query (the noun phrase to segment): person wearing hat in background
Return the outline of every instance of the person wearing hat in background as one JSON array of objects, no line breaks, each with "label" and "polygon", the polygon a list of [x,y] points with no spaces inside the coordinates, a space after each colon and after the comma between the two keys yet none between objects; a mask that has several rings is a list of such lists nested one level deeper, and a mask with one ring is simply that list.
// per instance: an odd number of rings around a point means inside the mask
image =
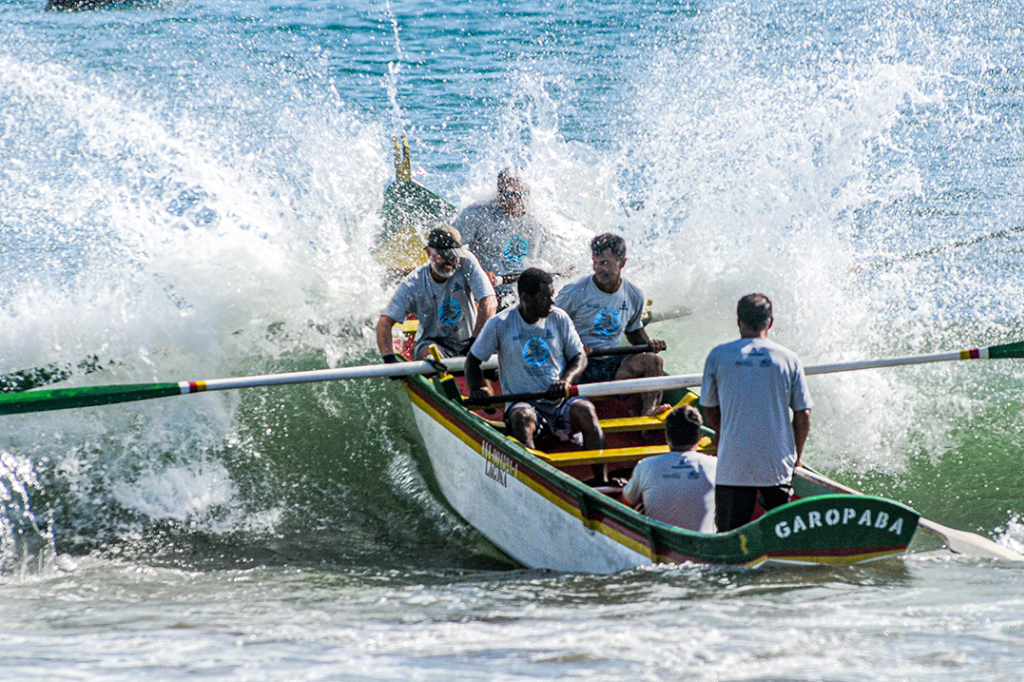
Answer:
[{"label": "person wearing hat in background", "polygon": [[494,289],[477,259],[463,248],[460,232],[451,226],[434,228],[428,235],[426,250],[429,262],[415,269],[401,281],[389,304],[379,320],[376,329],[378,346],[385,362],[395,362],[392,332],[393,325],[414,313],[419,320],[414,349],[415,360],[427,357],[430,344],[436,344],[444,358],[464,355],[488,319],[496,313],[497,303]]}]

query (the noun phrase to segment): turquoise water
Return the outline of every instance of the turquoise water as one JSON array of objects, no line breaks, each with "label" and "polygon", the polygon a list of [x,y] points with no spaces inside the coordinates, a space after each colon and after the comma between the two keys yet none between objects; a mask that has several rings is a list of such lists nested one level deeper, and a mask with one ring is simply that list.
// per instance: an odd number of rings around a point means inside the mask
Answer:
[{"label": "turquoise water", "polygon": [[[388,298],[370,254],[383,190],[392,177],[390,136],[409,135],[415,179],[461,205],[489,197],[497,170],[513,162],[524,166],[538,208],[599,232],[620,228],[631,243],[627,274],[664,308],[686,305],[693,315],[658,325],[671,372],[697,373],[709,348],[736,335],[731,312],[740,294],[763,290],[777,302],[774,335],[811,364],[993,345],[1022,338],[1024,237],[1019,232],[874,268],[881,261],[1021,226],[1024,120],[1022,12],[1015,3],[952,2],[548,3],[144,2],[82,12],[55,12],[35,0],[0,5],[0,373],[99,356],[106,370],[72,378],[73,384],[191,380],[374,362],[373,322]],[[394,382],[368,381],[208,394],[144,403],[4,418],[0,442],[0,634],[4,678],[165,680],[735,679],[1017,679],[1022,665],[1020,568],[950,555],[926,541],[905,561],[841,569],[740,571],[695,567],[635,571],[604,577],[549,574],[509,567],[439,499],[404,396]],[[806,461],[850,485],[910,504],[931,519],[1022,549],[1022,363],[976,361],[813,377],[815,408]]]}]

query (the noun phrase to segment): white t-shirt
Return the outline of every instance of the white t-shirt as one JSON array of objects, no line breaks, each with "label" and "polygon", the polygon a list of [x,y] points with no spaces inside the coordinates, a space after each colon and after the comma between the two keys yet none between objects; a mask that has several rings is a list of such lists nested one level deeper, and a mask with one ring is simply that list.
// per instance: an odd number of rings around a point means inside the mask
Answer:
[{"label": "white t-shirt", "polygon": [[460,345],[470,337],[477,321],[477,302],[495,293],[485,273],[472,253],[461,258],[452,276],[443,283],[436,282],[431,275],[429,262],[415,269],[401,281],[384,313],[393,320],[402,321],[410,314],[415,314],[419,319],[414,350],[415,358],[431,343],[436,343],[452,354],[460,351]]},{"label": "white t-shirt", "polygon": [[515,393],[545,391],[556,381],[560,379],[569,361],[583,352],[583,344],[567,314],[556,306],[546,318],[541,318],[533,324],[527,324],[522,318],[517,305],[499,313],[487,321],[470,352],[481,361],[485,361],[494,353],[498,353],[499,365],[499,376],[503,392],[508,394]]},{"label": "white t-shirt", "polygon": [[704,533],[715,533],[715,488],[717,461],[715,457],[692,451],[682,452],[672,452],[644,459],[637,464],[629,481],[623,490],[623,499],[629,504],[634,505],[642,499],[646,516],[681,528]]},{"label": "white t-shirt", "polygon": [[706,360],[702,383],[701,404],[706,407],[721,407],[721,420],[718,448],[718,485],[770,487],[790,483],[796,459],[796,450],[790,411],[810,409],[813,405],[807,386],[802,364],[796,354],[771,340],[760,338],[742,338],[713,348]]},{"label": "white t-shirt", "polygon": [[556,297],[556,304],[570,315],[584,343],[596,348],[606,348],[620,346],[623,333],[635,331],[643,327],[642,318],[645,300],[643,293],[639,288],[624,279],[616,292],[609,294],[598,288],[590,274],[563,287]]}]

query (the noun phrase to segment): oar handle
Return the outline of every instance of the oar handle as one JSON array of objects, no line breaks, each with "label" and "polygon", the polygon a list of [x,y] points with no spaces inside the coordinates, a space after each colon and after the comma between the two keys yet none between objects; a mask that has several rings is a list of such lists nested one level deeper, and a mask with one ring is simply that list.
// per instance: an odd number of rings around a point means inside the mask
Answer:
[{"label": "oar handle", "polygon": [[[512,284],[518,281],[522,273],[511,273],[500,275],[495,274],[495,286],[500,286],[504,284]],[[569,276],[564,274],[552,272],[551,275],[559,278]]]},{"label": "oar handle", "polygon": [[640,345],[623,346],[603,348],[593,348],[588,357],[598,357],[636,354],[648,352],[653,352],[650,344],[638,344]]},{"label": "oar handle", "polygon": [[[475,409],[493,406],[502,403],[510,403],[548,399],[552,399],[548,391],[539,391],[535,392],[530,392],[506,394],[499,394],[485,397],[478,400],[467,400],[464,405],[469,409]],[[570,386],[561,398],[565,399],[579,395],[577,386]]]}]

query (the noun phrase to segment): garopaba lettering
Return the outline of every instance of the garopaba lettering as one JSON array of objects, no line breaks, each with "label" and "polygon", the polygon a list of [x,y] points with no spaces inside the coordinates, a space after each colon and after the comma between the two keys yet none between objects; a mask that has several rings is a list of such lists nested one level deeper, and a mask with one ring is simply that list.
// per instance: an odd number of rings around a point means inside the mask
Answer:
[{"label": "garopaba lettering", "polygon": [[904,520],[901,516],[891,517],[887,511],[877,511],[873,513],[871,509],[866,509],[859,513],[853,507],[840,508],[832,508],[822,512],[816,510],[796,515],[790,519],[781,521],[775,524],[774,531],[778,538],[786,538],[794,534],[817,528],[840,525],[852,525],[871,527],[878,529],[883,529],[898,536],[903,532]]}]

